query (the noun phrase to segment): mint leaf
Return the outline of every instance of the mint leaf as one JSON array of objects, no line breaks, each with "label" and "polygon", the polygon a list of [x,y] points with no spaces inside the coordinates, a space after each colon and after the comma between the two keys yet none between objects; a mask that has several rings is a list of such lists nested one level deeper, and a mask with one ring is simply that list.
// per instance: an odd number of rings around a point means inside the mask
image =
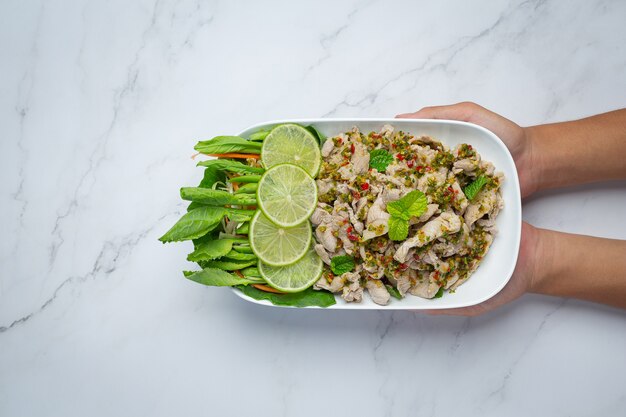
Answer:
[{"label": "mint leaf", "polygon": [[390,239],[396,241],[400,241],[406,239],[408,235],[409,224],[408,220],[403,218],[394,216],[392,215],[388,221],[388,225],[389,229],[388,234]]},{"label": "mint leaf", "polygon": [[355,267],[355,263],[353,258],[344,254],[343,256],[336,256],[331,259],[331,264],[330,268],[335,275],[341,275],[348,272],[352,271]]},{"label": "mint leaf", "polygon": [[327,307],[336,304],[335,298],[332,293],[325,291],[317,291],[309,288],[301,292],[295,293],[279,294],[266,292],[251,286],[246,286],[240,285],[236,287],[245,295],[257,300],[266,300],[275,305],[298,307],[307,307],[311,306],[322,307]]},{"label": "mint leaf", "polygon": [[410,192],[398,200],[387,203],[387,212],[391,215],[408,221],[411,217],[418,217],[422,215],[426,209],[428,201],[424,193],[418,190],[415,190]]},{"label": "mint leaf", "polygon": [[204,285],[213,286],[225,286],[246,285],[252,283],[258,283],[260,280],[246,278],[242,278],[219,269],[211,268],[207,268],[196,272],[183,272],[186,278]]},{"label": "mint leaf", "polygon": [[232,250],[233,240],[213,240],[205,242],[201,242],[197,244],[195,250],[187,256],[187,260],[194,262],[211,260],[222,257],[229,253]]},{"label": "mint leaf", "polygon": [[398,289],[391,285],[387,284],[385,284],[385,286],[390,295],[397,299],[401,300],[403,298]]},{"label": "mint leaf", "polygon": [[473,200],[476,196],[481,190],[489,181],[485,176],[481,175],[475,180],[464,188],[464,193],[468,200]]},{"label": "mint leaf", "polygon": [[394,158],[390,153],[383,149],[376,149],[370,152],[370,167],[374,168],[379,172],[385,172],[388,165],[392,162]]},{"label": "mint leaf", "polygon": [[440,287],[436,294],[434,295],[433,299],[440,298],[443,296],[444,292],[444,286]]}]

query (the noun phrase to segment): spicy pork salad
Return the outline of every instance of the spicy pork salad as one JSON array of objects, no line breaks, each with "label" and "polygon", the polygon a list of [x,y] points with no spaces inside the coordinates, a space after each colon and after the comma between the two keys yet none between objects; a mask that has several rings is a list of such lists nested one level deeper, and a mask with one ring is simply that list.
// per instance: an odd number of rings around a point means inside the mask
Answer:
[{"label": "spicy pork salad", "polygon": [[376,304],[385,305],[408,296],[438,298],[454,292],[478,267],[494,239],[496,217],[503,206],[500,187],[504,177],[469,144],[462,144],[451,149],[433,137],[409,134],[385,124],[379,132],[360,132],[358,126],[328,139],[313,127],[287,123],[254,133],[250,137],[222,136],[198,143],[195,148],[201,154],[216,157],[197,163],[205,169],[203,179],[197,187],[181,188],[181,198],[190,201],[186,214],[159,240],[166,242],[192,240],[194,249],[186,258],[200,267],[183,273],[188,279],[206,285],[235,287],[247,296],[275,304],[300,307],[313,306],[327,307],[335,303],[335,294],[350,302],[362,302],[365,291]]}]

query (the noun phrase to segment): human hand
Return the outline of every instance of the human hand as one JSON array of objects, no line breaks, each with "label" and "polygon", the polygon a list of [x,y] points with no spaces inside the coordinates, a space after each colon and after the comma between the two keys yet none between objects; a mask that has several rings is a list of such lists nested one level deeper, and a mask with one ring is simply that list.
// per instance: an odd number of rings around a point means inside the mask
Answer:
[{"label": "human hand", "polygon": [[503,305],[513,301],[532,289],[533,283],[539,279],[538,275],[540,272],[543,262],[538,259],[544,252],[541,247],[540,236],[541,231],[528,224],[523,221],[520,248],[516,266],[512,276],[508,283],[498,294],[482,303],[472,306],[461,308],[433,310],[425,310],[426,313],[434,315],[445,315],[476,316],[485,313]]},{"label": "human hand", "polygon": [[396,118],[431,119],[446,119],[470,122],[485,127],[497,135],[505,144],[511,153],[515,162],[520,182],[522,196],[526,197],[537,190],[537,181],[538,171],[533,155],[532,142],[526,130],[515,123],[483,107],[471,102],[463,102],[452,105],[427,107],[416,112],[397,115]]}]

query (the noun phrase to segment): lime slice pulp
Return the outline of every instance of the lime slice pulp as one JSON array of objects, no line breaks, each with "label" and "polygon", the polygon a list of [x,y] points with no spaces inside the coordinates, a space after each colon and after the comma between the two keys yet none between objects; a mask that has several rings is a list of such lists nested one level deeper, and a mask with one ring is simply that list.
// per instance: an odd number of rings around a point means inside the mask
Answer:
[{"label": "lime slice pulp", "polygon": [[314,211],[317,203],[317,187],[315,181],[303,168],[290,164],[280,164],[266,171],[258,183],[257,194],[257,202],[259,207],[270,221],[281,227],[294,227],[306,221]]},{"label": "lime slice pulp", "polygon": [[279,267],[268,265],[259,261],[258,268],[261,275],[268,283],[271,286],[283,292],[297,292],[302,291],[314,284],[321,276],[323,269],[323,262],[311,246],[308,250],[303,258],[291,265]]},{"label": "lime slice pulp", "polygon": [[283,266],[292,264],[298,261],[306,254],[311,242],[312,236],[312,230],[309,222],[305,222],[295,227],[285,228],[278,226],[270,221],[261,211],[257,211],[251,221],[249,229],[249,239],[252,250],[260,260],[269,265],[276,266]]},{"label": "lime slice pulp", "polygon": [[285,163],[290,163],[301,167],[314,178],[318,174],[321,164],[321,151],[317,140],[308,130],[301,126],[296,124],[283,124],[277,126],[268,134],[263,143],[261,153],[261,159],[266,169]]}]

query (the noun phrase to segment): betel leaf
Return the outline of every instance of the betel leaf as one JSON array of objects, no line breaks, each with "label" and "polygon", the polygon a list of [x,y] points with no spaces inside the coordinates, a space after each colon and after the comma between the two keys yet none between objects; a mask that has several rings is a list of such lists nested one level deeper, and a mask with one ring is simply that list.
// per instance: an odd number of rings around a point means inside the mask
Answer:
[{"label": "betel leaf", "polygon": [[392,216],[401,218],[405,220],[410,220],[411,217],[418,217],[422,215],[427,208],[428,200],[424,193],[418,190],[413,190],[398,200],[387,203],[387,212]]},{"label": "betel leaf", "polygon": [[211,268],[205,268],[199,271],[191,273],[185,272],[184,274],[186,278],[204,285],[211,286],[227,286],[246,285],[259,282],[258,280],[241,277],[227,272],[221,269]]},{"label": "betel leaf", "polygon": [[256,205],[256,195],[244,194],[235,195],[223,190],[216,190],[208,188],[184,187],[180,190],[181,199],[196,202],[206,205],[218,206],[231,205],[249,206]]},{"label": "betel leaf", "polygon": [[433,299],[440,298],[443,296],[444,292],[444,286],[440,287],[436,294],[433,297]]},{"label": "betel leaf", "polygon": [[228,239],[224,239],[222,240],[213,240],[197,243],[194,251],[188,255],[187,260],[192,262],[207,261],[219,258],[228,254],[232,249],[233,241]]},{"label": "betel leaf", "polygon": [[350,272],[355,268],[355,261],[351,256],[343,255],[341,256],[336,256],[331,259],[331,263],[330,267],[332,271],[335,275],[341,275],[345,273]]},{"label": "betel leaf", "polygon": [[260,143],[247,140],[238,136],[217,136],[210,140],[200,141],[195,145],[194,149],[200,153],[209,154],[243,153],[259,154],[262,146]]},{"label": "betel leaf", "polygon": [[266,300],[275,305],[297,307],[307,307],[311,306],[320,307],[327,307],[336,304],[335,298],[332,293],[325,291],[317,291],[309,288],[301,292],[284,294],[278,294],[263,291],[251,286],[238,285],[237,287],[243,294],[256,300]]},{"label": "betel leaf", "polygon": [[375,169],[379,172],[385,172],[387,167],[394,160],[393,156],[387,151],[383,149],[375,149],[370,152],[370,164],[369,162],[370,167]]},{"label": "betel leaf", "polygon": [[385,286],[390,295],[397,299],[401,300],[403,298],[398,289],[395,287],[391,285],[387,284],[385,284]]},{"label": "betel leaf", "polygon": [[204,268],[218,268],[222,270],[229,271],[233,271],[242,269],[251,266],[255,265],[259,262],[256,259],[252,260],[233,260],[219,259],[221,260],[204,261],[200,261],[201,266]]},{"label": "betel leaf", "polygon": [[485,176],[481,175],[475,180],[464,188],[464,193],[468,200],[473,200],[476,196],[481,190],[489,181]]},{"label": "betel leaf", "polygon": [[232,172],[242,174],[261,174],[265,171],[263,168],[250,166],[240,162],[232,160],[224,159],[212,159],[199,162],[197,166],[209,167],[217,169],[224,171]]},{"label": "betel leaf", "polygon": [[158,240],[165,242],[181,241],[199,238],[217,227],[226,213],[226,209],[221,207],[203,206],[192,210],[183,215],[174,226]]},{"label": "betel leaf", "polygon": [[320,145],[320,146],[323,145],[327,138],[324,134],[319,131],[316,127],[312,125],[307,125],[309,126],[304,127],[317,138]]},{"label": "betel leaf", "polygon": [[388,235],[391,240],[397,241],[401,241],[407,238],[408,234],[409,226],[409,221],[401,217],[391,216],[388,221]]}]

